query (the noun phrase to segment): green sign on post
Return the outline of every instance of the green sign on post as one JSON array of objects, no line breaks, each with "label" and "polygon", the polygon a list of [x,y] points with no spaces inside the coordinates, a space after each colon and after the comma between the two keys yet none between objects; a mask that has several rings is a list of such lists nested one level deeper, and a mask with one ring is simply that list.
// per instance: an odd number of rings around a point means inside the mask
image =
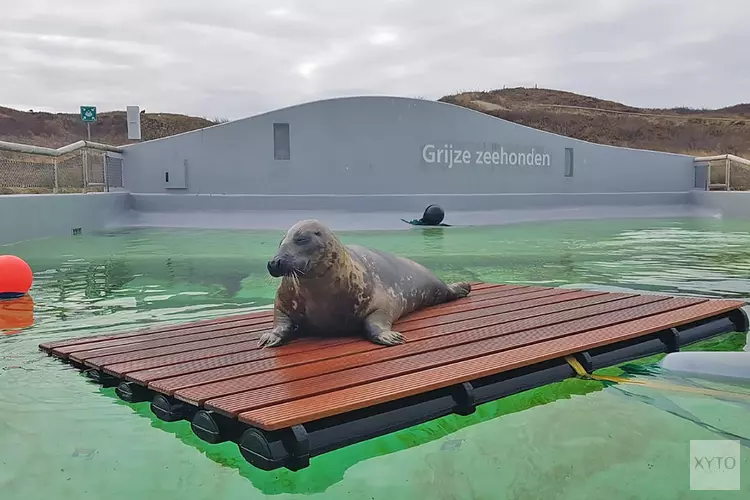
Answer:
[{"label": "green sign on post", "polygon": [[80,106],[80,112],[81,118],[83,122],[95,122],[97,118],[97,111],[95,106]]},{"label": "green sign on post", "polygon": [[80,112],[81,120],[86,123],[87,127],[87,138],[90,142],[91,138],[90,123],[96,121],[97,117],[97,112],[95,106],[80,106]]}]

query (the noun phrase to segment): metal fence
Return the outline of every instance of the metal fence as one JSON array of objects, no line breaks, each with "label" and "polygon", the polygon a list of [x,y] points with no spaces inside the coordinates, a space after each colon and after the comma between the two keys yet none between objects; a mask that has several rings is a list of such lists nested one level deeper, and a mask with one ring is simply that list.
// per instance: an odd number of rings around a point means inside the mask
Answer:
[{"label": "metal fence", "polygon": [[43,148],[0,141],[0,194],[67,193],[79,193],[109,191],[114,188],[123,188],[123,163],[121,148],[83,141],[58,149]]},{"label": "metal fence", "polygon": [[750,160],[730,154],[701,157],[696,157],[694,163],[696,170],[696,180],[695,187],[707,190],[736,191],[750,191]]}]

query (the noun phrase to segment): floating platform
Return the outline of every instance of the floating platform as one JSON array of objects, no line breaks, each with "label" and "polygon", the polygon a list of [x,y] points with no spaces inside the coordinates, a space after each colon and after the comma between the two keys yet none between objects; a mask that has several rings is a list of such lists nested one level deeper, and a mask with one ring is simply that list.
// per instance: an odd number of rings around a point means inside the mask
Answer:
[{"label": "floating platform", "polygon": [[749,330],[743,301],[594,291],[545,287],[478,283],[467,298],[413,313],[394,325],[407,338],[407,343],[387,348],[359,338],[304,338],[276,348],[258,349],[258,339],[273,323],[270,311],[142,330],[133,333],[72,339],[40,344],[42,350],[79,368],[101,384],[115,388],[119,398],[129,402],[150,401],[153,414],[166,421],[189,420],[196,435],[210,443],[234,441],[247,461],[265,471],[285,467],[293,471],[308,466],[310,457],[453,413],[470,415],[479,404],[577,375],[565,358],[571,354],[589,371],[658,353],[678,351],[681,346],[726,332]]}]

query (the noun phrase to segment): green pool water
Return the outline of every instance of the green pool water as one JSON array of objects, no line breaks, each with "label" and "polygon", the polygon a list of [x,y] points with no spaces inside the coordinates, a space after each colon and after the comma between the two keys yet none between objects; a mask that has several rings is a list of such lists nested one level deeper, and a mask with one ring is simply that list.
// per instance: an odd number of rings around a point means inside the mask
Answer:
[{"label": "green pool water", "polygon": [[[146,403],[133,405],[120,402],[111,390],[102,390],[71,368],[37,351],[40,341],[128,330],[135,327],[240,313],[270,306],[277,282],[265,273],[265,263],[279,242],[281,231],[138,230],[44,240],[0,247],[0,253],[13,253],[26,259],[35,271],[33,326],[0,334],[0,498],[12,500],[53,499],[254,499],[259,498],[424,499],[741,499],[750,493],[749,404],[699,395],[572,379],[481,406],[472,417],[450,416],[314,458],[306,470],[262,472],[246,463],[233,444],[209,445],[195,438],[186,422],[165,423],[152,416]],[[620,289],[745,299],[750,293],[750,223],[734,220],[660,220],[538,223],[492,228],[409,229],[404,231],[341,233],[341,239],[393,251],[424,263],[443,278],[616,290]],[[741,439],[742,491],[690,491],[690,440]],[[628,376],[659,378],[658,356],[605,371]],[[734,332],[702,343],[691,349],[746,350],[746,335]]]}]

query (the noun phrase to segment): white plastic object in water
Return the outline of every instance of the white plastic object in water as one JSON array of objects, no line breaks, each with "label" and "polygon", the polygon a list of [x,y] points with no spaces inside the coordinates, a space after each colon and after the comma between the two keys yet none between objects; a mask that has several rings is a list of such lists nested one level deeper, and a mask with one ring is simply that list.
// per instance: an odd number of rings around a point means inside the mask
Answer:
[{"label": "white plastic object in water", "polygon": [[750,352],[746,351],[738,352],[677,352],[667,354],[660,363],[661,368],[686,376],[695,376],[713,378],[740,380],[744,382],[750,382]]}]

